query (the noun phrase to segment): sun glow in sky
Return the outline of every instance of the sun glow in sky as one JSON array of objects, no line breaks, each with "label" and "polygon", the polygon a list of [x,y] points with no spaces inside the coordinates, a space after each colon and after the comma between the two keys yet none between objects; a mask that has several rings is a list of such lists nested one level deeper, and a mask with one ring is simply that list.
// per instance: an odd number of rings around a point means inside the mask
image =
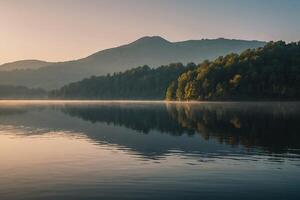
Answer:
[{"label": "sun glow in sky", "polygon": [[263,40],[267,41],[271,40],[300,41],[300,1],[296,0],[242,0],[153,0],[51,0],[2,0],[0,4],[0,63],[8,62],[23,59],[37,59],[51,61],[61,61],[81,58],[100,50],[128,43],[146,35],[159,35],[171,41],[221,37],[230,38]]}]

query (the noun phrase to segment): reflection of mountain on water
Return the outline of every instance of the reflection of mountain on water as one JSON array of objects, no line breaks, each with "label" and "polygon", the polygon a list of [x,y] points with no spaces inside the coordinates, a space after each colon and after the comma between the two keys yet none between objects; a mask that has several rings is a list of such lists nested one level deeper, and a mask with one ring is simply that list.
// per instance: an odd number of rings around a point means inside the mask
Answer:
[{"label": "reflection of mountain on water", "polygon": [[0,106],[0,113],[4,110],[7,114],[0,115],[0,124],[30,127],[34,129],[54,131],[58,130],[83,133],[88,137],[98,143],[116,144],[121,148],[126,148],[144,156],[153,157],[162,156],[172,150],[178,150],[185,153],[218,154],[222,152],[245,152],[242,147],[261,147],[271,152],[286,152],[292,149],[300,149],[300,137],[298,133],[300,129],[299,118],[300,120],[299,103],[216,103],[194,104],[126,104],[122,103],[112,104],[70,104],[50,106],[27,106],[17,109],[13,107],[9,108]]}]

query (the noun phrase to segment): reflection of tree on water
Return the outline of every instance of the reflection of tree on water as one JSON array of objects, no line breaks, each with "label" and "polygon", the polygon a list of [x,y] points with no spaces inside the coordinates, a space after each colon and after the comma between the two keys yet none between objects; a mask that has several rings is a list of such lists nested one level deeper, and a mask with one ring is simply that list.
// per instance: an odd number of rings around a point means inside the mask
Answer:
[{"label": "reflection of tree on water", "polygon": [[[112,124],[116,126],[123,126],[144,133],[148,133],[152,130],[159,130],[160,132],[167,133],[174,135],[182,135],[186,130],[179,125],[168,113],[164,104],[154,105],[124,105],[119,104],[109,105],[99,105],[95,106],[91,105],[71,106],[66,105],[62,110],[65,113],[71,116],[78,117],[86,121],[89,121],[93,123],[100,122],[104,122],[108,124]],[[193,134],[190,131],[189,134]]]},{"label": "reflection of tree on water", "polygon": [[207,140],[211,137],[217,138],[222,143],[234,145],[238,145],[240,144],[246,147],[258,146],[276,152],[281,151],[285,151],[289,149],[299,149],[300,145],[300,137],[299,133],[300,129],[300,111],[299,104],[295,103],[291,104],[286,103],[282,104],[271,103],[265,104],[261,103],[227,103],[223,104],[209,103],[207,104],[167,104],[167,109],[171,116],[183,127],[197,132]]}]

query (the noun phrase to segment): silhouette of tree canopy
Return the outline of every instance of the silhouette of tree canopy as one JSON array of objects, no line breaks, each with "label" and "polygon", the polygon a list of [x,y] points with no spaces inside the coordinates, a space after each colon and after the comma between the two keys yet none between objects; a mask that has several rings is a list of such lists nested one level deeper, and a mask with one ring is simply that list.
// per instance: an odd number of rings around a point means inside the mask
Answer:
[{"label": "silhouette of tree canopy", "polygon": [[164,99],[166,89],[172,80],[174,80],[187,69],[192,69],[196,65],[192,63],[188,64],[186,68],[182,63],[176,63],[165,66],[162,66],[154,69],[147,66],[138,67],[124,72],[115,73],[112,75],[109,74],[105,76],[93,76],[78,82],[72,83],[61,88],[50,92],[49,96],[52,98],[83,99]]},{"label": "silhouette of tree canopy", "polygon": [[300,42],[287,44],[282,41],[268,43],[263,47],[255,49],[249,49],[239,54],[229,54],[224,57],[220,57],[213,61],[205,61],[192,70],[189,70],[180,75],[177,80],[171,82],[167,90],[166,95],[166,100],[235,100],[280,99],[289,99],[291,100],[300,98]]}]

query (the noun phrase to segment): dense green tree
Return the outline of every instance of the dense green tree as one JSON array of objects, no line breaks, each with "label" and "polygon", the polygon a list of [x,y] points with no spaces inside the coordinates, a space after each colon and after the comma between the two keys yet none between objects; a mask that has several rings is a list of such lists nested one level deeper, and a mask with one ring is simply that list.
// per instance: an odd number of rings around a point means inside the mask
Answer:
[{"label": "dense green tree", "polygon": [[206,61],[196,67],[181,74],[176,81],[172,83],[172,89],[168,90],[166,99],[181,100],[260,100],[287,99],[292,100],[300,98],[300,42],[287,44],[284,42],[280,41],[278,42],[270,42],[264,47],[256,49],[249,49],[243,52],[239,55],[235,54],[229,54],[224,57],[220,57],[211,62]]},{"label": "dense green tree", "polygon": [[176,83],[178,82],[172,81],[168,88],[167,89],[166,96],[166,100],[171,100],[176,98],[175,94],[174,96],[175,92],[175,88],[177,87]]}]

